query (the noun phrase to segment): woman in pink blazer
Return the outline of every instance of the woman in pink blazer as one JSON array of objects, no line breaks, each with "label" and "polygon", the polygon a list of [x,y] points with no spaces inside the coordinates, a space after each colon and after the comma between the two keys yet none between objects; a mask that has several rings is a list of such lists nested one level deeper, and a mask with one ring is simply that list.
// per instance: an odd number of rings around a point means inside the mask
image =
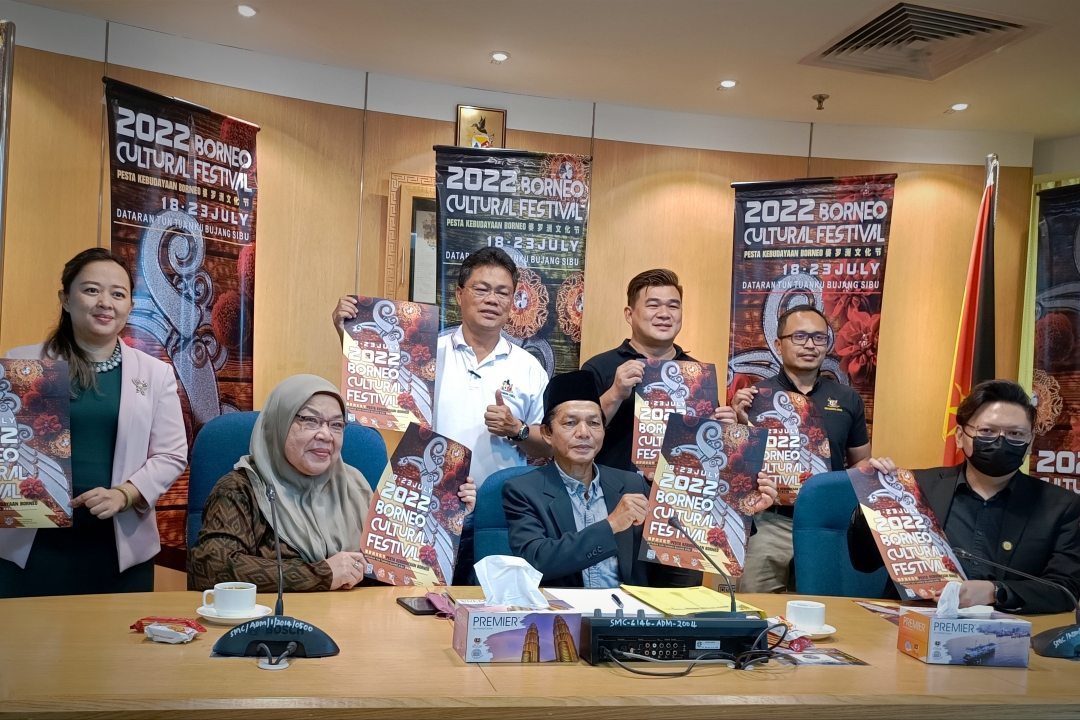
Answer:
[{"label": "woman in pink blazer", "polygon": [[73,486],[73,526],[48,530],[0,529],[0,597],[153,591],[153,558],[161,548],[154,507],[187,465],[187,437],[172,366],[124,344],[118,337],[132,308],[132,277],[123,262],[107,250],[98,247],[81,252],[64,266],[60,296],[62,310],[58,327],[44,344],[12,349],[6,357],[26,359],[50,358],[67,360],[71,375],[71,451]]}]

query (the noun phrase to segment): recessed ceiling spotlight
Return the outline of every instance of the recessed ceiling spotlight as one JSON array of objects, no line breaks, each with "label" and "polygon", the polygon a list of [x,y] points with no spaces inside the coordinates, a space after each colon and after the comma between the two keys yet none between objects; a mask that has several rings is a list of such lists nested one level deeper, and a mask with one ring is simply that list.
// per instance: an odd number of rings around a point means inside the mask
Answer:
[{"label": "recessed ceiling spotlight", "polygon": [[509,59],[510,55],[504,51],[496,51],[491,53],[492,62],[495,64],[500,64],[505,61]]},{"label": "recessed ceiling spotlight", "polygon": [[237,9],[240,15],[245,18],[251,18],[255,16],[257,12],[255,8],[247,5],[238,5]]},{"label": "recessed ceiling spotlight", "polygon": [[724,80],[719,83],[718,89],[723,90],[732,88],[737,85],[737,81],[733,80]]},{"label": "recessed ceiling spotlight", "polygon": [[970,106],[966,103],[959,103],[951,105],[951,110],[958,112],[966,110]]}]

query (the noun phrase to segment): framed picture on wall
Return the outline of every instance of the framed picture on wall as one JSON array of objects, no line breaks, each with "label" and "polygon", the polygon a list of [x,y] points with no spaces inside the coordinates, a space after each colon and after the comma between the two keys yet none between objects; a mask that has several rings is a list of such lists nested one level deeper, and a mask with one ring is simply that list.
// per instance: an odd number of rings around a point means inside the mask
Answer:
[{"label": "framed picture on wall", "polygon": [[436,262],[437,258],[435,249],[436,231],[435,177],[397,173],[390,173],[387,221],[387,232],[384,244],[384,298],[435,304]]},{"label": "framed picture on wall", "polygon": [[507,111],[466,105],[457,105],[456,145],[460,147],[485,148],[506,148],[505,132]]}]

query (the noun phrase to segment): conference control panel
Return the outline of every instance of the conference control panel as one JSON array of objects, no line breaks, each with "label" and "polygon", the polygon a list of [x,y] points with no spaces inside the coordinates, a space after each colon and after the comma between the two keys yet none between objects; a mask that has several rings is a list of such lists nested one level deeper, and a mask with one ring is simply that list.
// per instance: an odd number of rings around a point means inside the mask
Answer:
[{"label": "conference control panel", "polygon": [[687,616],[683,617],[649,618],[640,613],[636,616],[603,617],[598,611],[592,615],[582,615],[580,656],[594,665],[610,659],[609,654],[625,661],[633,660],[626,655],[631,654],[659,660],[690,660],[707,657],[736,656],[754,647],[755,642],[765,642],[764,635],[769,623],[757,617],[739,615],[720,617]]}]

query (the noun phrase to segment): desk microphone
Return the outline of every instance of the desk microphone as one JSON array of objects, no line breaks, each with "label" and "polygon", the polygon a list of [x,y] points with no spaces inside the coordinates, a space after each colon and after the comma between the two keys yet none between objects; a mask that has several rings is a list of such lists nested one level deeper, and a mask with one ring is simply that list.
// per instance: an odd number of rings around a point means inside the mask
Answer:
[{"label": "desk microphone", "polygon": [[267,482],[265,491],[270,504],[275,537],[278,578],[278,595],[274,615],[249,621],[237,626],[221,637],[214,645],[213,652],[225,656],[256,657],[267,655],[267,661],[259,663],[259,667],[267,669],[280,669],[289,665],[282,661],[287,657],[323,657],[337,655],[340,651],[338,646],[325,632],[310,624],[283,615],[283,562],[281,556],[281,544],[276,513],[276,490]]},{"label": "desk microphone", "polygon": [[702,556],[706,560],[710,563],[725,580],[730,597],[730,614],[737,614],[737,605],[731,579],[694,540],[675,514],[668,519],[668,525],[675,529],[685,537]]},{"label": "desk microphone", "polygon": [[962,548],[954,547],[954,551],[958,557],[982,563],[1042,584],[1059,589],[1067,595],[1072,603],[1076,605],[1076,624],[1049,629],[1031,638],[1032,647],[1035,653],[1041,656],[1074,659],[1080,658],[1080,604],[1068,589],[1057,583],[1019,571],[1004,565],[993,562],[972,554]]}]

